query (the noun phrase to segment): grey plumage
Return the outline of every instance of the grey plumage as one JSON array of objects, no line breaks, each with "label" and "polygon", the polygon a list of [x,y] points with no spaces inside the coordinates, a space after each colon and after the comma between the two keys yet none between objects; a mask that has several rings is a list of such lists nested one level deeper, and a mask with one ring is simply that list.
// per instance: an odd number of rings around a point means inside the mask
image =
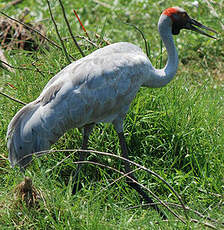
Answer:
[{"label": "grey plumage", "polygon": [[118,131],[122,126],[122,122],[130,103],[135,96],[139,88],[144,81],[144,72],[148,67],[148,60],[144,53],[136,46],[129,43],[118,43],[100,49],[85,57],[67,66],[49,81],[38,98],[21,109],[12,120],[9,125],[7,134],[9,154],[9,159],[13,168],[17,163],[23,168],[32,158],[21,159],[26,155],[31,153],[48,149],[54,143],[69,129],[76,127],[82,127],[89,123],[110,122],[114,123]]},{"label": "grey plumage", "polygon": [[123,154],[127,157],[123,134],[123,121],[132,100],[141,86],[154,87],[162,87],[169,83],[176,73],[178,65],[178,54],[173,40],[172,33],[177,34],[183,28],[196,31],[207,36],[212,37],[203,31],[196,28],[195,26],[215,32],[215,31],[205,26],[190,18],[184,10],[178,7],[173,7],[165,10],[160,17],[158,24],[158,29],[168,54],[168,60],[166,66],[162,69],[155,69],[151,64],[147,57],[140,48],[130,43],[122,42],[113,44],[97,50],[91,54],[67,66],[49,81],[38,98],[21,109],[13,118],[8,127],[7,137],[8,141],[7,145],[9,150],[9,159],[13,168],[17,163],[20,167],[24,167],[32,158],[23,158],[27,155],[39,151],[49,149],[51,145],[57,141],[67,130],[76,127],[86,127],[86,131],[85,140],[83,146],[87,147],[88,136],[91,129],[88,125],[103,122],[111,122],[114,126],[120,139]]}]

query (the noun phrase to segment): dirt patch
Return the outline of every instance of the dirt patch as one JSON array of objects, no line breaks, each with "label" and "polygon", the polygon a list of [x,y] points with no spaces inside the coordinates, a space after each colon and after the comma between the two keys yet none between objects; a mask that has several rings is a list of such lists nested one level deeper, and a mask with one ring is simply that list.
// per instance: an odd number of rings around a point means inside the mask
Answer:
[{"label": "dirt patch", "polygon": [[[0,43],[2,48],[5,49],[9,50],[14,49],[21,49],[30,51],[34,51],[38,49],[44,42],[44,38],[40,36],[39,36],[34,32],[24,27],[23,25],[11,20],[11,19],[4,17],[0,16]],[[26,23],[27,25],[36,30],[40,31],[41,34],[45,35],[45,29],[43,25],[39,23],[29,24],[31,23]],[[19,17],[19,21],[21,21],[25,24],[25,17]]]}]

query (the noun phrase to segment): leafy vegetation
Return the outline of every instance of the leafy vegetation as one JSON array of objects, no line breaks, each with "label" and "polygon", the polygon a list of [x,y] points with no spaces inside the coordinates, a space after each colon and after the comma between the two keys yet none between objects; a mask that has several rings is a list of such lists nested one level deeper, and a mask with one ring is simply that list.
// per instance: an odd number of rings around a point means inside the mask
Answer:
[{"label": "leafy vegetation", "polygon": [[[153,170],[171,184],[181,196],[187,206],[218,222],[209,222],[220,230],[224,216],[223,198],[224,180],[224,156],[223,152],[224,134],[224,108],[223,104],[224,86],[224,44],[222,27],[224,23],[222,16],[224,5],[223,1],[210,1],[199,2],[197,7],[197,1],[183,1],[119,0],[115,1],[103,0],[69,1],[63,3],[74,35],[85,35],[72,10],[76,9],[92,40],[104,47],[105,41],[95,38],[95,32],[110,42],[128,41],[138,45],[144,49],[144,43],[138,31],[122,22],[134,24],[143,31],[150,45],[150,58],[154,66],[160,67],[166,62],[166,51],[162,49],[157,29],[157,21],[162,10],[170,6],[177,5],[187,10],[192,17],[218,31],[217,40],[213,40],[189,31],[183,31],[175,38],[179,51],[180,63],[177,75],[173,81],[164,88],[156,89],[142,88],[133,102],[125,122],[125,132],[131,160]],[[31,177],[42,197],[37,208],[29,208],[24,205],[16,206],[13,189],[24,179],[18,168],[12,170],[7,159],[8,153],[5,139],[8,123],[22,105],[1,96],[0,101],[0,182],[1,186],[0,199],[0,229],[191,229],[204,229],[203,223],[208,221],[190,210],[189,216],[199,222],[194,222],[186,220],[187,224],[182,223],[166,210],[168,221],[163,221],[154,210],[142,208],[139,196],[126,185],[124,177],[115,184],[109,185],[112,181],[120,177],[116,172],[89,164],[85,165],[80,174],[80,182],[82,189],[72,195],[71,176],[77,166],[73,162],[77,159],[73,155],[57,166],[55,165],[71,153],[55,152],[34,160],[25,174]],[[15,69],[14,73],[1,69],[1,91],[26,103],[35,99],[52,76],[68,64],[63,52],[49,45],[35,51],[11,50],[5,51],[5,55],[12,66],[31,68],[31,70]],[[25,7],[29,7],[31,13],[26,18],[26,23],[39,20],[45,25],[48,37],[60,44],[48,12],[46,1],[25,0],[14,7],[7,8],[4,12],[15,17]],[[94,130],[90,138],[90,148],[95,150],[120,154],[117,136],[111,125],[99,124]],[[144,171],[136,171],[136,178],[163,200],[174,203],[178,202],[169,189],[161,182]],[[61,35],[65,40],[65,45],[69,53],[76,59],[82,58],[69,35],[58,0],[49,1]],[[78,130],[70,130],[54,145],[52,149],[80,149],[82,136]],[[122,161],[92,153],[88,160],[94,160],[118,169],[122,169]],[[96,49],[86,41],[79,39],[83,52],[87,55]],[[173,210],[183,215],[182,210],[174,206]],[[32,65],[33,62],[43,74],[39,74]],[[9,1],[2,1],[0,7],[2,7]]]}]

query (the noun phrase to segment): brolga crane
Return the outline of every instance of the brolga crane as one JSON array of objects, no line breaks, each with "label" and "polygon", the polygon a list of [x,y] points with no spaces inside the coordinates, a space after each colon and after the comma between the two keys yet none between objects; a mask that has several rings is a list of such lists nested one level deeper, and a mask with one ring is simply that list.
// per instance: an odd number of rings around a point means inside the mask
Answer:
[{"label": "brolga crane", "polygon": [[[47,150],[68,130],[72,128],[84,128],[82,149],[87,149],[88,138],[95,124],[102,122],[108,122],[112,123],[118,135],[123,158],[129,158],[123,131],[123,122],[131,102],[141,86],[156,88],[165,86],[172,80],[177,71],[178,65],[178,54],[173,39],[173,35],[178,35],[181,29],[186,29],[195,31],[210,37],[215,38],[198,28],[200,28],[215,32],[214,30],[205,26],[193,19],[189,17],[184,9],[177,7],[172,7],[163,11],[158,22],[158,28],[160,36],[166,48],[168,55],[167,63],[163,69],[158,69],[154,68],[145,54],[138,46],[127,42],[121,42],[109,45],[103,48],[97,50],[85,57],[70,64],[53,77],[46,85],[38,98],[28,104],[18,111],[9,124],[7,134],[7,144],[9,151],[9,158],[12,168],[17,164],[23,169],[31,160],[31,154],[38,151]],[[153,203],[151,198],[135,183],[128,181],[129,185],[133,187],[148,203]],[[126,173],[131,171],[130,163],[125,162],[125,169]],[[154,205],[153,206],[158,212],[158,207]],[[83,153],[79,159],[83,159]],[[133,174],[129,174],[133,178],[135,178]]]}]

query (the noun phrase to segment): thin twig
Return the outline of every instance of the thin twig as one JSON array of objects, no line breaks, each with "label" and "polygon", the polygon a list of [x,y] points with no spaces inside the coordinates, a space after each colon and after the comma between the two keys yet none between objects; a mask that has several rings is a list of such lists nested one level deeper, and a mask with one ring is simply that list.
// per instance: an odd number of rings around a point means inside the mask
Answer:
[{"label": "thin twig", "polygon": [[75,36],[82,39],[83,39],[95,47],[98,48],[98,45],[90,40],[83,36],[77,35],[79,36]]},{"label": "thin twig", "polygon": [[203,224],[205,227],[208,227],[212,229],[217,229],[215,226],[209,223],[203,222],[198,221],[200,220],[192,219],[192,218],[188,220],[191,222]]},{"label": "thin twig", "polygon": [[[93,46],[97,48],[99,48],[99,46],[95,43],[84,36],[76,35],[75,34],[75,38],[79,38],[84,40],[91,44]],[[70,37],[65,37],[61,39],[66,40],[71,39],[71,37]]]},{"label": "thin twig", "polygon": [[25,105],[27,104],[23,102],[8,95],[0,91],[0,94],[10,99],[23,105]]},{"label": "thin twig", "polygon": [[[149,192],[158,202],[166,208],[178,219],[185,224],[187,223],[183,220],[183,218],[179,216],[167,206],[164,202],[165,201],[160,200],[158,196],[157,196],[149,189],[134,179],[130,176],[129,177],[129,173],[126,173],[126,174],[116,169],[106,165],[96,162],[86,161],[82,161],[85,163],[89,163],[97,165],[103,167],[113,170],[129,179],[136,184],[137,184],[142,188]],[[75,161],[74,163],[76,163]]]},{"label": "thin twig", "polygon": [[[190,208],[191,207],[186,206],[186,210],[190,212],[192,212],[199,216],[200,218],[205,219],[206,219],[217,224],[221,224],[224,225],[224,222],[221,222],[221,223],[214,219],[204,215],[197,211]],[[145,207],[152,205],[158,205],[161,203],[155,203],[151,204],[143,204],[134,206],[127,208],[127,210],[131,209],[140,208],[138,207],[143,207],[147,206]],[[177,208],[182,208],[182,206],[178,204],[169,202],[166,202],[167,205],[176,207]]]},{"label": "thin twig", "polygon": [[201,190],[203,189],[199,189],[199,192],[203,192],[202,193],[214,196],[218,198],[220,198],[224,197],[224,195],[213,193],[206,191]]},{"label": "thin twig", "polygon": [[[29,154],[25,156],[15,163],[18,163],[28,157],[29,157],[33,155],[40,156],[50,153],[55,152],[60,152],[58,151],[65,152],[73,152],[74,155],[74,152],[82,152],[99,154],[101,155],[113,157],[127,162],[130,164],[142,169],[143,170],[151,174],[160,180],[165,184],[167,185],[167,186],[173,193],[178,199],[183,209],[187,220],[188,218],[188,217],[185,206],[180,196],[168,182],[164,180],[161,176],[149,169],[141,165],[123,157],[113,154],[109,153],[92,150],[82,150],[78,149],[74,150],[75,149],[65,150],[56,150],[50,149],[52,150],[41,151]],[[25,168],[28,164],[32,162],[32,159],[27,165],[23,166]]]},{"label": "thin twig", "polygon": [[[183,218],[179,216],[172,210],[161,200],[160,201],[159,197],[154,194],[151,190],[147,188],[143,185],[134,179],[130,176],[129,177],[130,172],[126,174],[114,168],[97,162],[89,161],[77,161],[72,163],[77,164],[92,164],[109,169],[115,171],[120,174],[124,176],[129,179],[136,184],[137,184],[142,188],[149,192],[157,201],[166,208],[178,219],[185,224],[187,224],[186,223]],[[68,158],[70,156],[72,156],[72,154],[70,154],[70,155],[65,158]]]},{"label": "thin twig", "polygon": [[141,35],[144,41],[145,45],[146,53],[148,57],[149,58],[150,58],[150,54],[148,48],[148,44],[143,32],[139,29],[136,25],[124,22],[121,23],[134,27],[138,32],[140,32]]},{"label": "thin twig", "polygon": [[97,0],[94,0],[92,1],[100,5],[101,5],[106,8],[112,9],[114,7],[110,5],[101,1]]},{"label": "thin twig", "polygon": [[35,68],[38,73],[40,73],[45,79],[45,76],[34,63],[35,62],[31,63],[34,68]]},{"label": "thin twig", "polygon": [[103,191],[108,190],[106,189],[116,183],[123,178],[128,176],[129,175],[130,175],[135,172],[139,170],[141,168],[137,168],[133,170],[132,170],[127,173],[124,174],[115,180],[114,180],[104,188],[97,194],[94,196],[101,194]]},{"label": "thin twig", "polygon": [[69,56],[66,49],[63,41],[58,30],[58,28],[53,16],[51,9],[51,7],[49,1],[50,0],[46,0],[48,5],[49,10],[52,21],[55,27],[56,32],[60,41],[65,55],[68,62],[69,63],[71,63]]},{"label": "thin twig", "polygon": [[180,196],[168,182],[164,180],[161,176],[149,169],[141,165],[130,160],[120,156],[114,154],[102,152],[91,150],[78,150],[81,151],[86,152],[95,153],[107,156],[109,156],[120,159],[121,160],[128,162],[130,164],[135,165],[135,166],[140,168],[156,177],[168,186],[168,187],[178,199],[182,206],[185,214],[186,218],[188,218],[187,215],[186,211],[185,206]]},{"label": "thin twig", "polygon": [[24,70],[34,70],[32,68],[22,67],[16,67],[9,64],[1,60],[0,61],[1,62],[5,65],[6,65],[11,68],[15,69]]},{"label": "thin twig", "polygon": [[88,39],[91,40],[86,30],[79,17],[75,10],[73,8],[73,12],[74,12],[76,17],[78,20],[80,24]]},{"label": "thin twig", "polygon": [[101,39],[108,45],[112,44],[111,43],[111,42],[101,37],[101,35],[100,35],[96,33],[96,35],[95,33],[96,38],[100,38]]},{"label": "thin twig", "polygon": [[65,13],[64,7],[61,1],[62,0],[59,0],[60,5],[62,9],[63,15],[68,28],[70,34],[76,46],[83,57],[85,56],[83,52],[77,42],[73,34],[70,26]]},{"label": "thin twig", "polygon": [[63,159],[61,161],[57,162],[57,164],[50,169],[46,170],[45,173],[48,173],[57,167],[61,164],[67,159],[71,157],[74,153],[74,152],[70,154]]},{"label": "thin twig", "polygon": [[11,72],[15,72],[14,71],[10,65],[8,63],[6,58],[2,49],[0,47],[0,61],[3,65],[4,68],[5,66],[7,70]]},{"label": "thin twig", "polygon": [[[9,66],[11,68],[20,70],[24,70],[33,71],[34,69],[25,67],[21,67],[9,65],[9,64],[1,60],[0,61],[1,62],[5,65]],[[32,67],[33,65],[35,69],[35,70],[43,76],[44,76],[43,72],[50,74],[54,74],[54,73],[47,71],[41,71],[36,67],[34,63],[32,63]]]},{"label": "thin twig", "polygon": [[[213,229],[217,229],[216,226],[212,225],[211,223],[205,222],[200,221],[192,218],[189,218],[189,222],[191,222],[201,224],[209,228]],[[127,210],[137,208],[146,206],[147,207],[153,205],[161,205],[161,203],[157,202],[156,203],[146,204],[138,205],[131,207],[127,208]],[[196,211],[193,210],[187,207],[186,206],[187,210],[189,210],[193,212],[198,215],[199,213],[200,215],[198,216],[204,219],[209,219],[209,218]],[[180,208],[182,208],[181,205],[176,204],[167,202],[165,202],[166,204],[170,206],[174,206]],[[209,220],[212,221],[216,223],[217,224],[219,224],[217,220],[211,219]]]}]

